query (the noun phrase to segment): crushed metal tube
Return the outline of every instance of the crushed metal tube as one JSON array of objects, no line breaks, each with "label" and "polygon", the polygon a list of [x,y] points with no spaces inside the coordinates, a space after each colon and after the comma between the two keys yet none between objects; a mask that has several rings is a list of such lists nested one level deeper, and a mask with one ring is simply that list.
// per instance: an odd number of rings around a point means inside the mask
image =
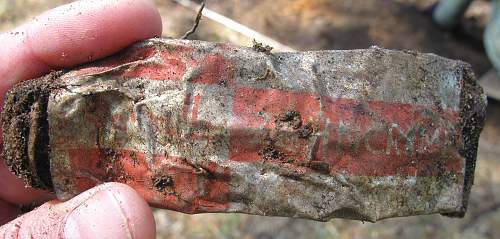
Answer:
[{"label": "crushed metal tube", "polygon": [[236,212],[262,215],[296,217],[325,221],[335,217],[372,221],[393,217],[438,213],[450,216],[464,216],[473,179],[478,139],[484,122],[486,99],[468,64],[429,54],[388,50],[375,47],[362,50],[272,53],[222,43],[182,40],[152,39],[134,45],[113,56],[70,71],[52,73],[42,78],[17,84],[7,95],[2,115],[5,159],[11,170],[33,187],[53,190],[60,200],[66,200],[98,184],[113,181],[129,184],[153,206],[188,213],[221,212]]}]

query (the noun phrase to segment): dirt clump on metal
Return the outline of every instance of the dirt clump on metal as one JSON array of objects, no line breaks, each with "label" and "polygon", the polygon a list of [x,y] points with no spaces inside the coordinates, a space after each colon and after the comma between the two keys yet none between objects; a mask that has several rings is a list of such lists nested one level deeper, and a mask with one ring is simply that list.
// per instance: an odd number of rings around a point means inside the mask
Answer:
[{"label": "dirt clump on metal", "polygon": [[261,150],[259,150],[259,154],[262,158],[264,160],[276,160],[280,161],[284,159],[285,159],[285,154],[277,149],[272,138],[266,138],[263,142],[263,146]]},{"label": "dirt clump on metal", "polygon": [[299,129],[302,125],[302,121],[300,113],[296,111],[292,110],[290,111],[282,112],[278,114],[275,120],[277,127],[281,127],[286,126],[290,127],[293,129]]},{"label": "dirt clump on metal", "polygon": [[273,49],[273,47],[264,44],[253,40],[253,45],[252,47],[255,51],[268,54],[271,54],[271,52]]},{"label": "dirt clump on metal", "polygon": [[9,134],[3,134],[3,150],[2,155],[7,165],[13,172],[30,185],[36,188],[48,189],[52,189],[52,184],[50,172],[49,159],[50,148],[48,131],[47,110],[48,96],[53,89],[59,87],[55,80],[62,74],[59,72],[53,72],[35,81],[27,81],[16,84],[15,90],[19,93],[6,95],[2,112],[2,122],[4,122],[4,128],[7,127],[13,132]]},{"label": "dirt clump on metal", "polygon": [[172,178],[166,175],[160,175],[158,176],[153,178],[152,183],[153,187],[157,190],[161,192],[167,191],[166,190],[167,188],[172,186],[173,184],[174,183]]}]

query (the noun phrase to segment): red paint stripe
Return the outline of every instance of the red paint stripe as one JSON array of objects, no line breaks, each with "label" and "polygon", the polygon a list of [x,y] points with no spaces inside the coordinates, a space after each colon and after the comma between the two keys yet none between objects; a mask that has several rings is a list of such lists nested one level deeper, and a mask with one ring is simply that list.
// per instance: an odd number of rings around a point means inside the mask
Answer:
[{"label": "red paint stripe", "polygon": [[188,119],[187,117],[189,112],[189,108],[191,104],[191,93],[187,92],[189,93],[186,93],[183,103],[182,116],[182,118],[186,123]]},{"label": "red paint stripe", "polygon": [[[199,169],[192,166],[183,158],[173,156],[153,155],[153,165],[148,165],[145,153],[125,149],[114,152],[95,149],[74,149],[68,151],[71,169],[74,174],[72,178],[75,190],[84,191],[93,187],[102,182],[113,181],[127,184],[136,190],[146,201],[155,206],[187,213],[206,212],[220,212],[228,208],[228,194],[229,190],[228,177],[209,177],[200,173]],[[229,175],[229,171],[214,164],[210,164],[203,167],[212,173],[225,174]],[[154,186],[155,182],[160,183],[160,176],[164,176],[164,187],[162,191]]]},{"label": "red paint stripe", "polygon": [[[458,113],[448,110],[441,111],[435,107],[429,110],[428,107],[405,104],[374,101],[362,101],[351,99],[338,99],[323,97],[321,108],[319,97],[313,94],[282,91],[270,89],[255,89],[241,88],[236,91],[233,106],[233,122],[230,129],[230,159],[235,161],[256,162],[263,162],[262,150],[268,146],[271,137],[273,148],[282,155],[271,162],[293,167],[320,168],[332,174],[337,173],[364,176],[391,176],[395,175],[410,176],[435,176],[446,172],[461,173],[461,158],[458,153],[459,144],[458,129],[449,128],[450,122],[458,122]],[[323,134],[316,137],[300,138],[298,132],[291,128],[281,128],[275,124],[275,119],[279,114],[290,110],[299,111],[304,124],[311,123]]]},{"label": "red paint stripe", "polygon": [[[131,49],[127,49],[113,56],[114,57],[105,58],[94,63],[93,62],[91,67],[85,66],[79,70],[71,71],[71,76],[78,76],[90,74],[98,74],[105,71],[109,70],[120,65],[136,61],[144,60],[152,57],[157,51],[153,48],[133,48]],[[88,60],[94,60],[93,58]]]},{"label": "red paint stripe", "polygon": [[191,120],[192,122],[197,121],[198,116],[199,104],[201,96],[198,94],[196,95],[195,95],[193,100],[192,115]]},{"label": "red paint stripe", "polygon": [[231,87],[235,85],[234,78],[234,69],[232,63],[223,56],[216,54],[208,54],[195,65],[201,67],[201,72],[198,76],[191,80],[192,83],[205,84],[214,85],[218,85],[226,87]]},{"label": "red paint stripe", "polygon": [[155,63],[145,63],[135,66],[129,67],[126,71],[122,73],[117,73],[121,76],[129,78],[144,78],[152,80],[170,80],[168,81],[178,80],[180,81],[186,70],[186,66],[181,60],[175,59],[164,59],[163,64]]}]

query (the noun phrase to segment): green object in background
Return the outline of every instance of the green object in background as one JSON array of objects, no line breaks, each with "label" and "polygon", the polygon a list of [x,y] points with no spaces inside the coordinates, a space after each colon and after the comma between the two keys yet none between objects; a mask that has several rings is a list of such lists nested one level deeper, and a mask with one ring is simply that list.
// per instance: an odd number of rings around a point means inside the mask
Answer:
[{"label": "green object in background", "polygon": [[[496,74],[487,73],[480,83],[483,87],[487,95],[500,101],[500,83],[498,79],[500,74],[500,4],[498,0],[492,0],[493,5],[492,16],[490,21],[486,27],[483,38],[486,54],[496,70]],[[472,0],[441,0],[433,11],[433,19],[436,24],[445,29],[453,29],[459,25],[465,12],[472,2]]]},{"label": "green object in background", "polygon": [[500,71],[500,5],[498,1],[494,1],[493,6],[493,11],[492,18],[487,27],[485,31],[484,40],[484,45],[488,56],[490,60],[499,73]]},{"label": "green object in background", "polygon": [[[459,25],[465,12],[472,2],[472,0],[441,0],[433,12],[433,19],[441,28],[452,29]],[[500,72],[500,5],[497,0],[493,1],[493,9],[492,18],[486,28],[484,36],[484,43],[487,55],[497,71]]]},{"label": "green object in background", "polygon": [[467,9],[471,5],[472,0],[441,0],[433,12],[433,19],[439,26],[447,29],[451,29],[459,25],[461,22],[462,17]]}]

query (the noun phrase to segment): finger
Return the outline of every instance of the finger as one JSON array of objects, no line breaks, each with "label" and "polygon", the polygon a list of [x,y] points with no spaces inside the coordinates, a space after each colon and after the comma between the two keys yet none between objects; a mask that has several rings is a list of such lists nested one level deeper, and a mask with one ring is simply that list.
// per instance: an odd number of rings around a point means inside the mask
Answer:
[{"label": "finger", "polygon": [[155,238],[155,226],[152,213],[146,202],[132,189],[126,185],[115,183],[107,183],[94,188],[83,193],[69,201],[62,203],[51,201],[5,225],[0,228],[0,238],[32,238],[36,239],[45,238]]},{"label": "finger", "polygon": [[0,225],[2,225],[13,219],[17,216],[19,212],[19,208],[16,206],[7,202],[0,200]]},{"label": "finger", "polygon": [[[138,40],[160,35],[161,31],[161,20],[158,12],[152,3],[147,0],[88,0],[86,1],[78,1],[49,11],[36,18],[15,30],[0,35],[0,97],[0,105],[3,105],[3,97],[13,84],[19,81],[42,75],[50,70],[73,65],[100,58],[113,53],[126,46]],[[16,204],[21,204],[44,199],[51,196],[38,190],[25,188],[23,183],[8,171],[4,163],[0,161],[0,188],[9,190],[0,190],[0,198]]]},{"label": "finger", "polygon": [[159,36],[161,32],[161,18],[155,6],[148,0],[88,0],[79,1],[53,9],[35,18],[26,24],[10,32],[3,34],[0,38],[2,45],[1,49],[0,62],[7,63],[0,67],[0,79],[2,79],[3,87],[9,88],[14,82],[39,76],[51,69],[67,67],[101,58],[111,54],[138,40]]},{"label": "finger", "polygon": [[4,162],[0,160],[0,199],[2,199],[9,203],[18,205],[25,204],[29,204],[34,203],[39,205],[43,202],[53,198],[55,196],[45,191],[25,187],[24,183],[18,178],[8,170]]}]

